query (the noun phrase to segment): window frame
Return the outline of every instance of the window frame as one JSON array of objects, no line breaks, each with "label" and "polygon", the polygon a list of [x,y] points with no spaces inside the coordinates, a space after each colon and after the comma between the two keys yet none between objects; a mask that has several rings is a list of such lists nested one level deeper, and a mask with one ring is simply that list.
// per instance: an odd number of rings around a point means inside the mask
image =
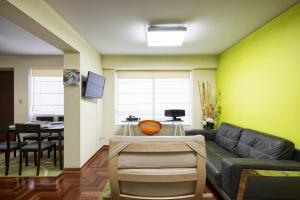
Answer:
[{"label": "window frame", "polygon": [[[187,126],[192,126],[193,118],[192,120],[193,112],[193,94],[192,87],[193,89],[192,71],[190,70],[167,70],[170,71],[188,71],[189,75],[189,91],[188,93],[189,97],[189,101],[188,103],[190,111],[189,114],[189,122],[183,122],[182,125]],[[119,95],[118,88],[118,75],[117,75],[119,71],[123,71],[124,70],[119,70],[115,72],[114,77],[114,82],[115,88],[114,92],[115,96],[114,100],[115,110],[115,115],[114,124],[117,126],[124,125],[124,123],[122,122],[120,122],[118,115],[118,93]],[[153,78],[151,79],[152,85],[152,119],[156,120],[155,117],[155,110],[156,106],[155,99],[155,78]],[[159,70],[149,70],[154,72],[157,71],[161,71]],[[144,72],[141,70],[136,70],[134,71],[139,71]]]},{"label": "window frame", "polygon": [[[43,71],[44,69],[46,73],[48,69],[49,71],[50,69],[50,73],[56,70],[63,70],[59,68],[32,68],[31,71],[31,78],[30,84],[31,82],[30,99],[31,104],[30,107],[30,112],[32,116],[47,115],[56,116],[65,114],[64,113],[64,99],[62,105],[42,105],[43,106],[53,106],[62,107],[63,109],[62,113],[58,112],[54,113],[44,113],[34,112],[35,104],[35,102],[36,98],[34,96],[38,94],[54,94],[63,95],[63,99],[64,98],[64,94],[63,77],[59,75],[55,75],[51,74],[48,76],[44,74],[43,75]],[[55,82],[61,84],[62,84],[63,90],[61,93],[56,93],[58,92],[52,93],[36,93],[35,90],[37,86],[36,83],[40,81],[34,79],[38,77],[48,77],[46,78],[53,77],[58,77],[62,79],[61,81],[41,81],[44,82]],[[41,71],[40,73],[42,73],[41,75],[33,75],[34,71],[34,70]],[[42,106],[40,105],[36,105],[37,106]],[[57,74],[59,74],[58,71]]]}]

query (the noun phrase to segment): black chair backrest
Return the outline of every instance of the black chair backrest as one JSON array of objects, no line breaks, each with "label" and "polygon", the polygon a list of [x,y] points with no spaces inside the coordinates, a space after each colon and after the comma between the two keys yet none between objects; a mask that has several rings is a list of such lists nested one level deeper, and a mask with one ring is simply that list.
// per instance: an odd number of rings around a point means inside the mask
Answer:
[{"label": "black chair backrest", "polygon": [[15,124],[16,129],[17,133],[17,138],[19,142],[20,145],[21,140],[20,133],[36,133],[38,137],[39,146],[40,148],[41,142],[41,138],[40,134],[41,128],[40,124]]},{"label": "black chair backrest", "polygon": [[64,116],[59,116],[58,121],[64,121]]},{"label": "black chair backrest", "polygon": [[48,121],[53,122],[54,121],[54,117],[52,116],[38,116],[37,115],[36,120],[41,121]]},{"label": "black chair backrest", "polygon": [[16,128],[17,131],[22,133],[23,132],[36,133],[40,132],[41,128],[40,124],[15,124]]},{"label": "black chair backrest", "polygon": [[15,138],[15,133],[10,133],[9,130],[9,124],[0,124],[0,133],[4,134],[5,132],[6,138],[6,142],[8,151],[10,148],[10,141],[15,139],[12,138]]}]

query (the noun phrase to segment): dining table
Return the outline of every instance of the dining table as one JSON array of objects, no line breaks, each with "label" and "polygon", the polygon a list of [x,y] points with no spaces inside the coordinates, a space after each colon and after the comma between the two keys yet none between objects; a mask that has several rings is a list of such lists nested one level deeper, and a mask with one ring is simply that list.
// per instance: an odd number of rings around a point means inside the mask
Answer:
[{"label": "dining table", "polygon": [[[63,152],[62,154],[63,149],[62,138],[62,134],[64,131],[64,126],[63,122],[38,122],[32,121],[34,122],[28,122],[25,124],[40,124],[41,130],[40,128],[40,133],[57,133],[58,135],[58,142],[59,160],[59,165],[61,171],[63,168]],[[15,126],[14,124],[9,126],[9,130],[7,130],[11,133],[16,133],[17,131]],[[20,131],[19,134],[23,134],[29,133],[31,132],[26,132],[22,131],[22,133]]]}]

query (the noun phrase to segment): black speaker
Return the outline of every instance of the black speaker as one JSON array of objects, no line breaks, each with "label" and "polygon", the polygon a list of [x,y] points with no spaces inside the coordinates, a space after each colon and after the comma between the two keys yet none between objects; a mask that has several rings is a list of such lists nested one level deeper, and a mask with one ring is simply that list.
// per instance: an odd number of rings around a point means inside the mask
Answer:
[{"label": "black speaker", "polygon": [[175,121],[179,121],[182,119],[176,117],[186,116],[185,115],[185,110],[179,109],[168,109],[170,110],[165,110],[165,116],[169,117],[173,117],[173,120]]}]

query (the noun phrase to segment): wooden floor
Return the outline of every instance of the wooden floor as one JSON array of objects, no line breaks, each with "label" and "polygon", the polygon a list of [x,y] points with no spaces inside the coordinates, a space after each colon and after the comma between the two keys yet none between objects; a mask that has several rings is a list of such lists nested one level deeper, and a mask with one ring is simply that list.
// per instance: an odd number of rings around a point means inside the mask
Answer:
[{"label": "wooden floor", "polygon": [[[73,171],[63,172],[59,177],[21,178],[0,178],[0,199],[3,200],[74,200],[78,199],[85,200],[97,200],[101,192],[108,180],[108,169],[107,156],[108,152],[106,147],[98,152],[93,161],[90,165],[86,167],[84,171]],[[213,200],[217,200],[221,199],[214,191],[208,183],[206,186],[206,192],[212,192],[214,196]]]}]

